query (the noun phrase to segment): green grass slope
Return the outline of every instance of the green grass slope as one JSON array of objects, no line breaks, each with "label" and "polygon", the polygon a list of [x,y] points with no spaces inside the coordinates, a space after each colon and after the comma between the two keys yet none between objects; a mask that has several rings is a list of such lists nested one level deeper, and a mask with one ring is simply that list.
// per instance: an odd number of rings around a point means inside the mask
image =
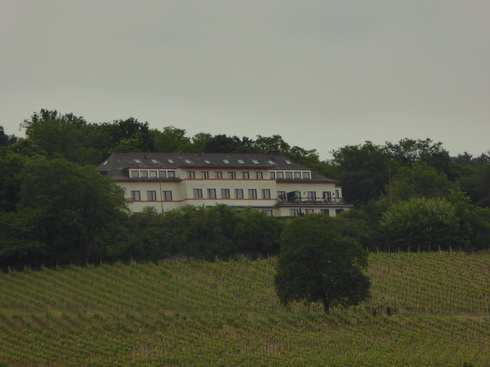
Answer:
[{"label": "green grass slope", "polygon": [[[92,267],[16,272],[0,275],[0,366],[318,366],[490,366],[490,255],[465,255],[458,253],[371,254],[368,273],[372,280],[372,298],[366,303],[348,310],[334,309],[329,316],[322,314],[320,305],[307,308],[299,303],[286,308],[279,305],[273,286],[276,259],[253,261],[166,263],[155,264],[107,265]],[[381,311],[374,318],[369,311],[373,305]],[[391,318],[382,311],[389,305],[393,311]]]}]

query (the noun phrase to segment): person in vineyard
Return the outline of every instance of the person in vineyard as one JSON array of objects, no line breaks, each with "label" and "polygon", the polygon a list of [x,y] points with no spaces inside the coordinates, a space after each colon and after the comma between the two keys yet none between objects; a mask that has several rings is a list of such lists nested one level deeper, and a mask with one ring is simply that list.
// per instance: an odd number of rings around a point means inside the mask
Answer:
[{"label": "person in vineyard", "polygon": [[372,307],[371,310],[372,315],[375,317],[376,315],[376,308],[374,307]]},{"label": "person in vineyard", "polygon": [[391,310],[391,308],[389,306],[386,308],[386,312],[388,316],[391,316],[392,315]]}]

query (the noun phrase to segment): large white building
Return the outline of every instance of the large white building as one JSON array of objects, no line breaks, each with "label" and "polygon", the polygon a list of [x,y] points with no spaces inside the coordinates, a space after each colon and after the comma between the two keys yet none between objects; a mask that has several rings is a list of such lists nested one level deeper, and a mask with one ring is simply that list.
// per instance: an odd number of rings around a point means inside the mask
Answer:
[{"label": "large white building", "polygon": [[340,182],[326,177],[307,168],[277,153],[261,154],[181,153],[132,153],[117,151],[98,167],[99,172],[113,178],[125,191],[125,195],[130,201],[130,211],[139,212],[146,207],[152,207],[161,212],[167,211],[186,205],[202,206],[206,207],[223,204],[239,209],[249,206],[273,216],[292,216],[316,213],[333,216],[353,206],[344,204]]}]

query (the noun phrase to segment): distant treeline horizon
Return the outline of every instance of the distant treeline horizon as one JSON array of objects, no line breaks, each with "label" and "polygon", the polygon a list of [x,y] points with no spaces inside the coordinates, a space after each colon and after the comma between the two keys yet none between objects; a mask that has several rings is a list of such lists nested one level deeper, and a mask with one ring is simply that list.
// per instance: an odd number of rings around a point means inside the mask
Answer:
[{"label": "distant treeline horizon", "polygon": [[[26,137],[20,138],[6,134],[0,125],[0,266],[97,262],[130,258],[151,260],[180,254],[211,258],[216,254],[224,255],[239,251],[255,253],[278,252],[281,229],[287,220],[260,217],[254,213],[238,214],[233,229],[226,221],[226,216],[235,215],[222,208],[199,209],[191,208],[159,214],[147,210],[143,213],[129,213],[124,193],[111,179],[98,174],[95,167],[101,163],[116,149],[124,149],[131,152],[262,153],[277,151],[295,161],[328,177],[342,181],[344,199],[356,207],[337,218],[344,235],[354,237],[365,247],[384,249],[409,246],[417,242],[423,250],[437,246],[476,250],[488,248],[490,243],[490,151],[475,157],[465,152],[452,158],[441,142],[435,142],[430,139],[402,139],[397,142],[378,145],[368,141],[355,145],[348,145],[332,151],[332,159],[321,160],[316,149],[307,149],[289,144],[278,134],[267,137],[259,135],[255,138],[199,133],[189,138],[184,129],[171,126],[158,130],[134,118],[106,123],[89,123],[82,117],[43,109],[22,123]],[[237,243],[242,219],[255,224],[264,241],[252,236],[253,231],[241,237],[250,240]],[[172,226],[182,229],[183,236],[166,229]],[[217,231],[218,226],[229,229]]]}]

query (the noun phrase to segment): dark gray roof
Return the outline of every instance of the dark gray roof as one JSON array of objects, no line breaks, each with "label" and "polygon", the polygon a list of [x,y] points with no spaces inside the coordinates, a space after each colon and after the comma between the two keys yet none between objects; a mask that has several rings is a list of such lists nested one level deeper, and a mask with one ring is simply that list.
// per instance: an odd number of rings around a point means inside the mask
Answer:
[{"label": "dark gray roof", "polygon": [[[276,153],[270,154],[223,153],[158,153],[130,152],[116,151],[102,163],[97,168],[99,172],[117,179],[128,179],[127,169],[172,169],[183,168],[222,169],[249,169],[308,170],[308,168],[288,158]],[[337,181],[328,178],[318,173],[312,171],[312,181]]]}]

